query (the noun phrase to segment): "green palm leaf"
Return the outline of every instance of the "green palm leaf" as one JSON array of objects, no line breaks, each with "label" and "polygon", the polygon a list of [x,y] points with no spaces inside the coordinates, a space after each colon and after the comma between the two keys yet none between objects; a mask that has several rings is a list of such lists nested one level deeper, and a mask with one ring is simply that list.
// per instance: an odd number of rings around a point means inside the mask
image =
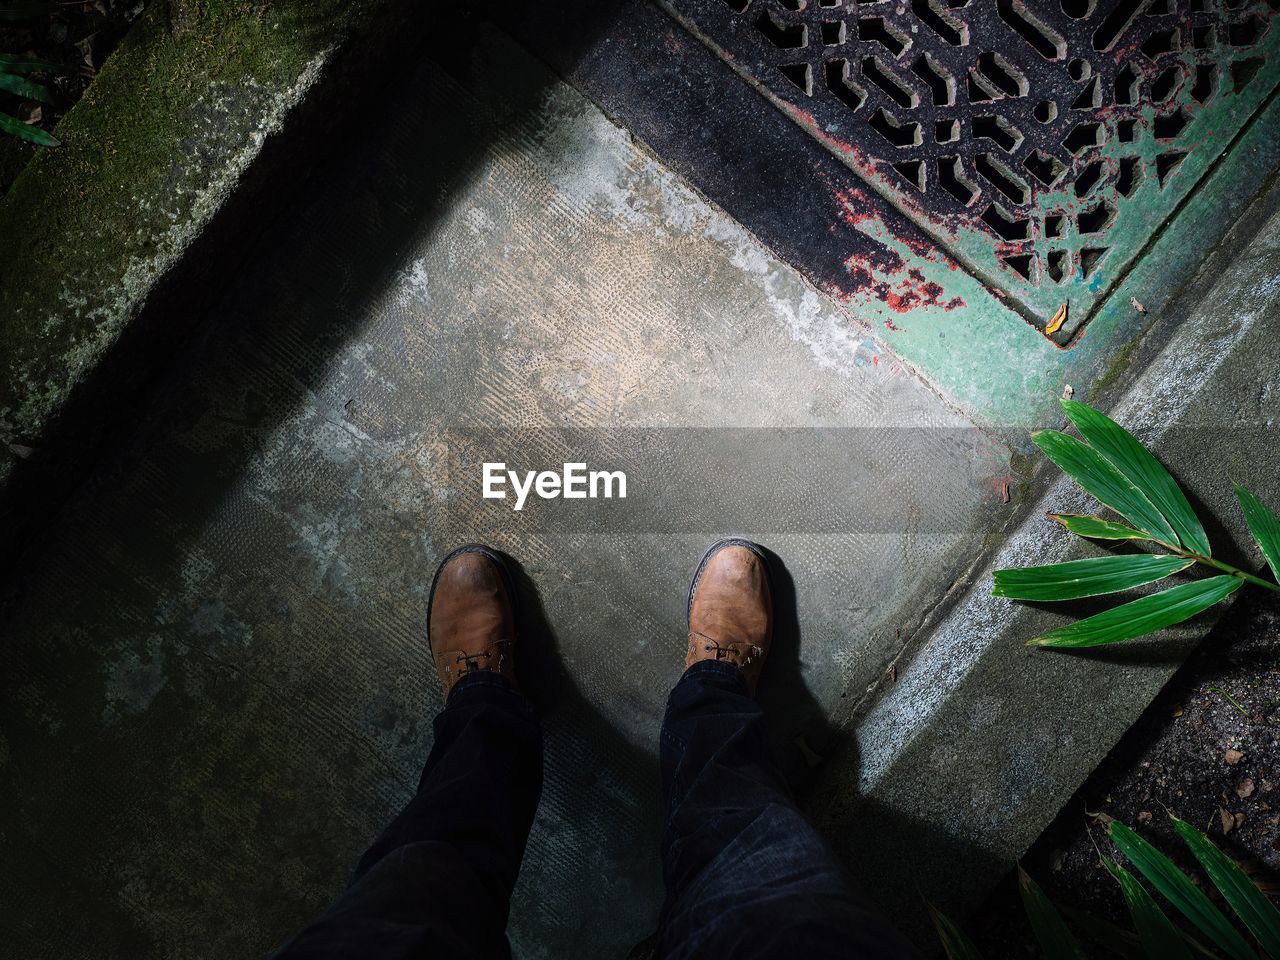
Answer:
[{"label": "green palm leaf", "polygon": [[1137,527],[1158,540],[1171,545],[1178,544],[1178,537],[1160,512],[1146,495],[1096,450],[1075,438],[1054,430],[1043,430],[1032,434],[1032,441],[1063,470],[1075,479],[1084,490],[1105,505],[1116,511]]},{"label": "green palm leaf", "polygon": [[0,72],[15,73],[23,73],[36,72],[69,75],[75,72],[71,68],[65,65],[30,57],[19,55],[0,54]]},{"label": "green palm leaf", "polygon": [[1191,960],[1191,953],[1181,934],[1142,885],[1128,871],[1104,856],[1101,861],[1118,881],[1136,929],[1148,956],[1153,960]]},{"label": "green palm leaf", "polygon": [[1145,540],[1150,539],[1149,535],[1124,524],[1108,521],[1094,516],[1050,513],[1048,517],[1078,536],[1095,539],[1114,540]]},{"label": "green palm leaf", "polygon": [[1037,940],[1047,960],[1084,960],[1080,950],[1069,929],[1057,910],[1038,884],[1019,866],[1018,871],[1019,888],[1025,910]]},{"label": "green palm leaf", "polygon": [[1220,948],[1234,960],[1256,960],[1256,956],[1242,936],[1194,883],[1165,856],[1120,821],[1112,821],[1108,833],[1116,845],[1152,885],[1176,908],[1210,938],[1210,942]]},{"label": "green palm leaf", "polygon": [[1280,580],[1280,519],[1259,499],[1249,491],[1237,485],[1235,489],[1251,534],[1258,544],[1272,571],[1273,576]]},{"label": "green palm leaf", "polygon": [[53,147],[60,146],[60,142],[51,134],[36,126],[27,124],[11,116],[0,113],[0,132],[8,133],[20,139],[26,140],[40,145]]},{"label": "green palm leaf", "polygon": [[1204,530],[1181,489],[1165,467],[1130,433],[1100,412],[1075,400],[1063,399],[1062,404],[1068,416],[1086,441],[1147,497],[1174,530],[1183,545],[1202,556],[1210,556],[1210,546]]},{"label": "green palm leaf", "polygon": [[1145,960],[1146,954],[1140,939],[1135,932],[1123,928],[1107,920],[1073,907],[1069,904],[1064,903],[1059,905],[1059,909],[1072,928],[1086,939],[1124,960]]},{"label": "green palm leaf", "polygon": [[15,74],[0,71],[0,90],[7,91],[21,97],[46,103],[53,103],[52,94],[47,88]]},{"label": "green palm leaf", "polygon": [[1131,554],[1092,558],[1036,567],[1006,569],[995,571],[993,595],[1023,600],[1044,601],[1066,600],[1100,595],[1129,589],[1159,580],[1192,565],[1194,560],[1175,556],[1142,554]]},{"label": "green palm leaf", "polygon": [[44,0],[0,0],[0,20],[16,20],[27,19],[47,14],[53,12],[57,9],[57,4],[48,2]]},{"label": "green palm leaf", "polygon": [[948,960],[982,960],[981,955],[975,946],[956,923],[931,904],[927,905],[931,919],[939,937]]},{"label": "green palm leaf", "polygon": [[1265,952],[1275,960],[1280,960],[1280,912],[1232,860],[1220,851],[1205,834],[1189,824],[1175,817],[1171,817],[1174,827],[1233,910],[1255,936]]},{"label": "green palm leaf", "polygon": [[1067,648],[1086,648],[1135,638],[1190,618],[1223,599],[1241,586],[1243,581],[1236,576],[1222,575],[1186,583],[1138,599],[1033,638],[1027,645]]}]

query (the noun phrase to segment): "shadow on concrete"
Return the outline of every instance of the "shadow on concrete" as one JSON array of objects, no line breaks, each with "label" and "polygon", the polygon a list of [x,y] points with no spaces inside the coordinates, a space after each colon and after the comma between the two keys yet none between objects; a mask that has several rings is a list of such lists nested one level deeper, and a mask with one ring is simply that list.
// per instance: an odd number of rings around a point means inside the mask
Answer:
[{"label": "shadow on concrete", "polygon": [[802,799],[809,793],[825,760],[843,749],[842,761],[846,757],[856,763],[856,753],[850,752],[851,734],[834,726],[806,683],[800,658],[801,636],[794,581],[787,567],[777,554],[765,547],[772,578],[775,630],[767,668],[761,676],[759,699],[769,718],[774,751],[793,793]]},{"label": "shadow on concrete", "polygon": [[[519,681],[543,720],[546,736],[546,775],[552,796],[545,796],[538,816],[547,843],[532,843],[526,854],[515,902],[556,901],[545,889],[545,875],[567,861],[577,866],[592,859],[590,851],[557,848],[558,821],[568,813],[579,837],[599,851],[615,850],[607,882],[591,896],[567,898],[562,907],[577,914],[561,915],[559,924],[522,932],[522,910],[513,911],[514,937],[524,932],[552,956],[585,955],[584,949],[621,958],[629,945],[641,944],[656,924],[661,892],[658,852],[663,822],[657,757],[623,738],[583,694],[559,655],[556,633],[543,608],[538,588],[517,559],[502,553],[513,572],[518,600],[520,649],[517,662]],[[608,820],[607,793],[624,790],[634,814],[622,822]]]},{"label": "shadow on concrete", "polygon": [[[171,290],[165,309],[198,311],[190,340],[139,397],[127,432],[33,543],[10,594],[0,721],[8,751],[0,771],[0,805],[14,814],[0,838],[16,925],[8,939],[33,957],[60,955],[60,943],[94,944],[103,954],[256,956],[283,940],[344,886],[350,865],[405,799],[429,747],[430,709],[419,697],[431,666],[420,624],[359,663],[348,646],[357,611],[299,615],[300,605],[336,607],[343,585],[335,579],[308,593],[296,584],[263,582],[261,571],[285,572],[254,554],[297,549],[289,535],[233,501],[238,480],[270,458],[274,438],[300,409],[327,402],[318,389],[400,271],[411,242],[436,226],[501,129],[535,117],[550,86],[544,75],[519,85],[496,117],[470,117],[461,105],[423,107],[414,97],[430,76],[467,89],[482,71],[512,69],[477,56],[480,19],[433,5],[436,16],[421,57],[386,65],[387,75],[324,146],[325,159],[298,163],[305,176],[267,226],[240,210],[256,230],[234,260],[205,266],[227,283],[211,308]],[[661,890],[657,856],[662,821],[656,758],[611,727],[563,666],[536,588],[516,563],[529,631],[521,670],[545,720],[549,781],[521,881],[512,933],[554,956],[618,956],[651,931]],[[778,630],[761,693],[788,778],[800,795],[842,741],[804,682],[794,583],[775,555]],[[189,583],[208,574],[189,565],[211,528],[243,554],[212,565],[219,585],[199,594]],[[382,595],[432,575],[427,568],[355,585],[366,594]],[[102,712],[103,678],[120,675],[121,651],[126,653],[119,707]],[[318,487],[334,482],[325,464],[284,465],[279,470],[312,470]],[[598,18],[565,43],[570,52],[608,24]],[[226,596],[241,598],[243,623],[224,610]],[[294,620],[315,631],[298,638]]]},{"label": "shadow on concrete", "polygon": [[520,648],[517,663],[517,674],[522,689],[541,717],[557,710],[573,711],[582,709],[595,715],[595,727],[602,725],[599,716],[582,695],[560,656],[556,634],[546,615],[537,586],[518,559],[503,551],[497,550],[512,571],[516,593],[517,627]]},{"label": "shadow on concrete", "polygon": [[[455,185],[465,182],[493,142],[485,134],[536,114],[551,80],[545,73],[529,79],[493,118],[471,123],[461,107],[423,109],[414,92],[438,76],[465,89],[477,71],[508,68],[476,60],[479,19],[468,11],[431,3],[433,17],[421,48],[379,64],[380,75],[310,154],[274,159],[288,203],[233,211],[250,230],[204,270],[217,277],[217,299],[172,288],[160,301],[189,339],[118,413],[117,430],[90,474],[89,447],[75,465],[84,481],[51,517],[43,495],[27,507],[42,519],[25,555],[5,553],[16,569],[4,602],[6,667],[0,680],[0,806],[8,812],[0,836],[7,909],[0,936],[29,956],[73,956],[87,945],[107,956],[255,956],[278,944],[342,888],[351,863],[405,798],[429,745],[430,711],[417,697],[429,667],[425,646],[389,644],[386,659],[353,663],[344,646],[351,619],[326,611],[306,619],[319,630],[301,641],[289,633],[301,603],[332,608],[336,582],[319,598],[287,582],[262,583],[259,549],[285,555],[296,547],[264,514],[224,513],[242,474],[269,455],[273,436],[306,404],[403,264],[404,250],[448,212]],[[627,746],[566,678],[548,716],[548,758],[587,802],[618,791],[637,798],[627,824],[591,823],[588,840],[623,831],[643,896],[603,898],[573,919],[574,897],[531,896],[530,938],[559,929],[576,947],[552,955],[582,955],[593,936],[628,945],[649,931],[633,917],[651,906],[657,846],[657,775],[652,759]],[[211,527],[247,552],[209,573],[221,583],[195,598],[188,562]],[[574,891],[595,887],[600,866],[556,850],[551,849],[524,874],[535,884],[551,875]],[[544,803],[553,828],[576,811]],[[232,625],[222,593],[243,605]],[[430,569],[403,573],[403,581],[429,581]],[[362,688],[372,692],[367,706],[346,702]],[[121,692],[103,713],[103,685]],[[389,585],[370,581],[359,587],[386,594]]]},{"label": "shadow on concrete", "polygon": [[[26,549],[38,549],[40,532],[98,466],[110,464],[118,446],[127,444],[175,362],[191,347],[224,294],[227,277],[250,265],[249,254],[272,225],[287,217],[332,144],[359,136],[366,105],[386,95],[420,54],[427,37],[447,36],[464,18],[443,3],[385,0],[362,31],[335,50],[314,90],[291,108],[282,129],[270,130],[259,153],[205,226],[162,276],[76,385],[29,455],[14,461],[12,473],[0,488],[0,529],[5,530],[7,550],[0,552],[0,576],[23,569]],[[282,0],[296,8],[304,30],[327,21],[327,14],[307,15],[308,3]],[[192,189],[190,184],[174,184],[175,191]],[[176,149],[195,149],[192,143],[179,143]]]},{"label": "shadow on concrete", "polygon": [[855,887],[875,909],[919,948],[924,956],[937,956],[941,951],[926,908],[929,903],[959,920],[972,909],[972,891],[955,885],[956,865],[963,865],[979,877],[1006,870],[1017,853],[993,853],[984,841],[966,837],[967,823],[942,824],[904,814],[901,803],[896,810],[860,795],[836,800],[820,821],[823,835],[847,867]]}]

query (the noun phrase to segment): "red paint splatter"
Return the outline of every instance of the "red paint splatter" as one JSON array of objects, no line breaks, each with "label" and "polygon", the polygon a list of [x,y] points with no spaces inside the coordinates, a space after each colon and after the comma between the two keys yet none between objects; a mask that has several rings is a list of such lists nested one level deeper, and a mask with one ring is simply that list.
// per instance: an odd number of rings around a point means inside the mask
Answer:
[{"label": "red paint splatter", "polygon": [[863,293],[884,303],[893,311],[903,314],[919,308],[936,307],[948,311],[967,306],[966,301],[958,295],[944,301],[945,290],[940,284],[926,279],[922,271],[915,267],[900,272],[900,278],[891,280],[879,279],[874,271],[851,261],[847,263],[853,291],[843,298],[847,301],[857,293]]},{"label": "red paint splatter", "polygon": [[901,256],[891,249],[878,244],[876,247],[865,252],[854,254],[845,260],[845,265],[851,276],[856,276],[859,272],[864,273],[877,272],[881,274],[895,274],[903,271],[906,265]]},{"label": "red paint splatter", "polygon": [[[876,204],[858,187],[845,187],[835,191],[835,196],[842,209],[842,218],[847,225],[875,239],[887,237],[906,247],[910,253],[930,262],[946,265],[951,270],[957,269],[955,262],[936,246],[928,240],[908,231],[898,232],[875,212]],[[951,229],[941,221],[936,221],[945,229]],[[900,264],[901,258],[893,254]]]},{"label": "red paint splatter", "polygon": [[901,232],[879,215],[877,204],[858,186],[828,184],[840,206],[840,220],[830,226],[834,233],[841,223],[863,235],[871,243],[860,243],[857,251],[846,258],[844,264],[849,280],[847,289],[839,291],[838,296],[845,303],[859,296],[878,299],[895,312],[902,314],[923,307],[936,307],[948,311],[968,305],[960,296],[944,300],[945,290],[940,284],[928,280],[925,272],[920,266],[912,265],[893,246],[894,241],[920,260],[945,266],[949,271],[958,270],[957,264],[929,242],[906,231]]}]

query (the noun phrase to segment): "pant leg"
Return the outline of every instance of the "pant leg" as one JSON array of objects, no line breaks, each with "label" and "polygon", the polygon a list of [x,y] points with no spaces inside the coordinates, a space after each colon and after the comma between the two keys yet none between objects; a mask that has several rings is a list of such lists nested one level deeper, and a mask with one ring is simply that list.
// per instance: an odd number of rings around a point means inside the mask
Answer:
[{"label": "pant leg", "polygon": [[369,958],[375,960],[428,957],[432,960],[511,957],[505,933],[511,897],[542,786],[542,732],[528,701],[496,673],[484,671],[464,676],[453,689],[445,709],[434,719],[435,742],[415,796],[360,860],[348,888],[328,910],[279,950],[276,960],[311,958]]},{"label": "pant leg", "polygon": [[749,958],[881,958],[915,956],[910,947],[866,904],[854,895],[829,849],[796,808],[771,756],[762,709],[749,695],[737,667],[721,662],[703,662],[690,667],[670,695],[661,736],[660,755],[667,819],[662,851],[667,895],[660,920],[658,956],[672,960],[745,960]]}]

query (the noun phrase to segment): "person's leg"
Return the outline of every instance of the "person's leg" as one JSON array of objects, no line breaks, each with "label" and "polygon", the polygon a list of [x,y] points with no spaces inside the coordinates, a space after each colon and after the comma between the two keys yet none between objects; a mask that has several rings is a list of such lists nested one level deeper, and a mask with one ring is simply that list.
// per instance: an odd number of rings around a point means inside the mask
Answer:
[{"label": "person's leg", "polygon": [[676,960],[793,957],[900,957],[914,955],[905,941],[852,891],[828,848],[795,806],[771,754],[763,712],[752,695],[771,637],[771,609],[766,562],[752,545],[731,542],[709,552],[697,574],[690,598],[690,643],[686,671],[670,696],[661,736],[660,753],[667,821],[662,850],[667,896],[659,926],[659,956]]},{"label": "person's leg", "polygon": [[499,958],[511,956],[505,935],[510,899],[540,794],[542,778],[542,732],[531,706],[515,686],[510,657],[514,627],[508,587],[496,557],[473,549],[447,557],[433,587],[430,634],[446,695],[446,708],[435,718],[435,740],[414,798],[361,858],[348,888],[326,912],[291,940],[275,956],[289,960],[312,958]]}]

